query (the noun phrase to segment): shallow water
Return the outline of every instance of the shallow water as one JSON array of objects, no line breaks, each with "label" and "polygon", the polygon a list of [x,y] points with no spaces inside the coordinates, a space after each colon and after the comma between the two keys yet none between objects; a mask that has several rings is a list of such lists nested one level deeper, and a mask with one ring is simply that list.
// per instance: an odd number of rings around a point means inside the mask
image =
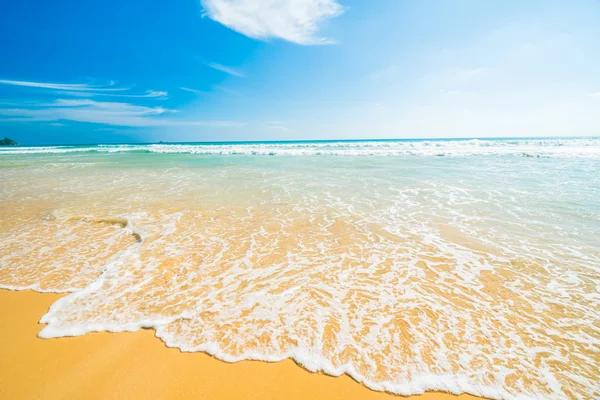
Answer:
[{"label": "shallow water", "polygon": [[346,372],[373,389],[409,395],[435,389],[499,398],[592,399],[600,394],[600,139],[566,139],[272,143],[16,147],[0,149],[0,288],[73,293],[55,303],[41,321],[47,324],[40,337],[78,335],[100,330],[119,331],[152,327],[166,344],[187,351],[205,351],[227,361],[254,359],[273,361],[293,357],[306,368],[338,375]]}]

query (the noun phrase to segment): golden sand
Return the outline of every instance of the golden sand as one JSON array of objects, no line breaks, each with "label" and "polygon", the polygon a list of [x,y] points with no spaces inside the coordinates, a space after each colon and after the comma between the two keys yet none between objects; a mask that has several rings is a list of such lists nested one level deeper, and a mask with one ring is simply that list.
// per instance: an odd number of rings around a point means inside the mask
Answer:
[{"label": "golden sand", "polygon": [[[0,352],[2,359],[0,370],[0,399],[104,399],[108,398],[203,399],[390,399],[401,397],[385,393],[372,391],[346,376],[334,377],[308,372],[289,360],[277,363],[247,361],[231,364],[223,362],[203,353],[182,353],[178,349],[168,348],[149,330],[119,333],[94,333],[75,338],[40,339],[36,336],[41,327],[37,321],[61,295],[0,290],[0,308],[2,312],[2,324],[0,330]],[[442,393],[428,393],[413,399],[430,400],[476,399],[467,395],[456,396]]]},{"label": "golden sand", "polygon": [[[465,391],[494,398],[524,396],[561,400],[567,398],[599,398],[600,353],[597,287],[599,252],[590,215],[547,207],[552,198],[578,198],[583,182],[562,193],[564,179],[554,180],[545,193],[523,187],[515,192],[509,175],[504,192],[498,188],[497,172],[471,179],[471,168],[456,170],[456,160],[433,167],[428,161],[421,165],[423,176],[412,176],[419,161],[396,161],[313,159],[309,162],[290,159],[215,159],[127,158],[63,157],[56,159],[0,160],[2,187],[0,199],[0,288],[75,294],[47,309],[59,296],[24,293],[2,293],[0,307],[17,321],[5,321],[6,336],[0,398],[176,397],[213,398],[223,396],[289,398],[291,394],[321,398],[381,396],[346,377],[338,379],[308,373],[289,360],[276,364],[246,362],[230,365],[198,353],[203,350],[229,361],[253,359],[280,360],[291,356],[309,371],[349,372],[367,386],[415,394],[426,388]],[[154,326],[160,342],[151,330],[120,334],[93,334],[74,339],[38,340],[96,331],[120,331]],[[547,216],[555,213],[564,225],[550,226]],[[48,325],[34,324],[43,316]]]}]

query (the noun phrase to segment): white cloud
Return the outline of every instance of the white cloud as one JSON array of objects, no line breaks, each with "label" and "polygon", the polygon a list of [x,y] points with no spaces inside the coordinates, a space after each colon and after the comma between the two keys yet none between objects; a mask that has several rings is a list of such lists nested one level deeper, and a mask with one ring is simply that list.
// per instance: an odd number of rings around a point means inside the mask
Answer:
[{"label": "white cloud", "polygon": [[600,92],[594,92],[596,93],[591,93],[590,96],[595,97],[600,97]]},{"label": "white cloud", "polygon": [[87,92],[70,92],[69,94],[80,96],[105,96],[125,98],[149,98],[164,99],[168,98],[168,93],[164,91],[157,91],[149,90],[144,93],[140,94],[125,94],[107,93],[95,92],[91,93]]},{"label": "white cloud", "polygon": [[228,127],[243,125],[239,122],[229,121],[201,121],[174,119],[165,117],[178,111],[160,107],[149,107],[120,102],[102,102],[86,99],[58,99],[51,103],[43,104],[30,108],[5,108],[0,110],[0,121],[20,121],[24,122],[43,121],[62,121],[62,120],[120,126],[139,127],[194,126]]},{"label": "white cloud", "polygon": [[103,92],[125,91],[130,89],[128,88],[122,88],[112,87],[114,83],[113,81],[109,86],[96,86],[85,83],[65,84],[67,83],[52,83],[28,81],[4,80],[0,79],[0,84],[6,85],[26,87],[67,91],[77,92],[81,91],[88,92],[105,91]]},{"label": "white cloud", "polygon": [[219,85],[213,85],[210,90],[205,91],[191,88],[187,87],[179,87],[180,90],[188,92],[195,94],[199,96],[203,95],[216,94],[225,94],[237,96],[242,96],[241,92]]},{"label": "white cloud", "polygon": [[20,108],[0,109],[0,116],[9,117],[13,121],[53,121],[66,120],[82,122],[100,123],[110,125],[135,126],[149,126],[154,125],[153,121],[147,117],[163,114],[172,111],[159,107],[151,107],[139,106],[127,103],[115,102],[99,102],[91,100],[67,99],[58,99],[53,102],[48,104],[43,104],[34,108]]},{"label": "white cloud", "polygon": [[199,95],[207,94],[208,93],[200,90],[199,90],[191,88],[185,87],[180,87],[179,89],[183,91],[189,92],[192,93]]},{"label": "white cloud", "polygon": [[24,81],[10,80],[0,79],[0,84],[12,86],[67,92],[71,95],[76,96],[104,96],[134,98],[168,98],[168,92],[149,90],[143,93],[122,93],[131,90],[131,88],[125,87],[116,87],[113,80],[108,85],[102,86],[96,85],[92,85],[88,83],[56,83],[46,82]]},{"label": "white cloud", "polygon": [[57,99],[52,103],[45,105],[51,107],[82,108],[86,108],[127,113],[142,115],[155,114],[162,114],[168,112],[175,112],[175,110],[164,109],[163,107],[149,107],[120,102],[102,102],[84,99]]},{"label": "white cloud", "polygon": [[343,12],[343,7],[335,0],[201,0],[207,16],[233,30],[252,38],[264,40],[271,38],[276,38],[304,45],[333,43],[328,39],[317,35],[320,25],[330,19],[339,15]]},{"label": "white cloud", "polygon": [[247,77],[243,73],[235,69],[216,63],[205,63],[205,65],[211,68],[228,74],[234,76],[242,78],[243,78]]},{"label": "white cloud", "polygon": [[[70,121],[92,123],[116,126],[144,127],[165,126],[238,126],[240,122],[218,121],[197,121],[172,118],[179,111],[157,106],[153,106],[134,104],[125,99],[136,101],[141,98],[147,101],[167,99],[168,92],[148,90],[144,92],[132,92],[129,88],[115,87],[112,81],[104,86],[94,86],[87,83],[56,83],[8,80],[0,80],[0,85],[8,85],[38,91],[48,91],[58,93],[62,97],[51,100],[16,99],[11,101],[0,102],[0,122],[31,122],[36,121],[60,123],[59,121]],[[94,100],[99,96],[103,97],[103,101]]]},{"label": "white cloud", "polygon": [[[59,126],[62,121],[69,121],[100,124],[114,126],[141,127],[194,127],[199,126],[222,127],[236,127],[244,124],[240,121],[208,121],[187,119],[182,117],[175,117],[179,111],[158,106],[152,106],[135,104],[125,101],[126,98],[151,100],[167,99],[167,92],[149,90],[144,92],[132,93],[129,88],[115,87],[112,81],[107,86],[94,86],[87,83],[53,83],[28,81],[0,80],[0,85],[7,85],[41,91],[49,90],[56,93],[60,93],[61,98],[56,98],[51,101],[45,100],[30,100],[20,99],[0,102],[0,122],[47,122],[54,126]],[[117,101],[102,101],[92,100],[98,96],[106,96]],[[185,90],[197,93],[194,89],[181,88]]]}]

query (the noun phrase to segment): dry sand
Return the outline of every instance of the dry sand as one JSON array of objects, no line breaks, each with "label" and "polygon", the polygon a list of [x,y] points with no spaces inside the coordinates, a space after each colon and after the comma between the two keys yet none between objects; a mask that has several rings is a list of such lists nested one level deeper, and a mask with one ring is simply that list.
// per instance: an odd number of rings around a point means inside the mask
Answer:
[{"label": "dry sand", "polygon": [[[229,364],[202,353],[182,353],[177,349],[168,348],[149,330],[121,333],[93,333],[81,337],[44,340],[36,337],[41,327],[37,321],[61,295],[0,290],[0,305],[2,320],[0,327],[0,399],[105,399],[109,398],[130,399],[134,398],[173,399],[404,399],[404,397],[372,391],[346,376],[334,377],[308,372],[289,360],[277,363],[250,361]],[[456,396],[440,393],[428,393],[410,399],[429,400],[476,399],[467,395]]]}]

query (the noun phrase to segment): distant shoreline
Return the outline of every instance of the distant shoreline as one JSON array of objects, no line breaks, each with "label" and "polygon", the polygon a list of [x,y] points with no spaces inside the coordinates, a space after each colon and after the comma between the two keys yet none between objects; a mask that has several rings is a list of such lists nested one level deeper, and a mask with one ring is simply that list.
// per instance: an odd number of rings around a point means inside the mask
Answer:
[{"label": "distant shoreline", "polygon": [[19,143],[7,137],[3,138],[5,139],[0,139],[0,146],[19,146]]}]

